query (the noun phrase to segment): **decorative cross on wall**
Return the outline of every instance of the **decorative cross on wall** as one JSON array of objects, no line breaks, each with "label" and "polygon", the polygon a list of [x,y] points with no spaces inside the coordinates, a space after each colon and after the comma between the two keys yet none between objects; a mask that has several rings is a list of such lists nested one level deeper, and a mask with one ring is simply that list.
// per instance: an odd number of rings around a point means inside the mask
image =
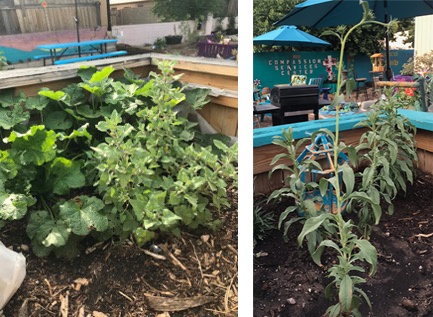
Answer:
[{"label": "decorative cross on wall", "polygon": [[326,70],[328,74],[328,80],[332,80],[335,74],[334,73],[332,69],[332,66],[335,66],[337,62],[337,60],[336,58],[332,58],[331,55],[328,55],[327,59],[324,60],[322,64],[322,66],[326,67]]}]

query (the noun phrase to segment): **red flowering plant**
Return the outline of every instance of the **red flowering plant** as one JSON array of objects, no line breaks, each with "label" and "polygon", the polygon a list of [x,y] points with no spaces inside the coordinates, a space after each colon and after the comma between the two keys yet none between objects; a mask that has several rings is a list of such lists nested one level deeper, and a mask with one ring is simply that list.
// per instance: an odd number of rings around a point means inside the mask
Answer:
[{"label": "red flowering plant", "polygon": [[404,108],[412,110],[421,111],[421,96],[419,91],[415,88],[397,88],[397,97],[399,101],[401,108]]}]

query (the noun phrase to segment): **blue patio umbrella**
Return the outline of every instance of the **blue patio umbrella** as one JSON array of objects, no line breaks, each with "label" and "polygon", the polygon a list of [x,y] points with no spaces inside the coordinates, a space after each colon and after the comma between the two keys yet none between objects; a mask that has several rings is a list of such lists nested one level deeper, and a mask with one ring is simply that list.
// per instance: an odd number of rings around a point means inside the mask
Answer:
[{"label": "blue patio umbrella", "polygon": [[[362,20],[363,11],[359,1],[351,0],[309,0],[299,4],[290,12],[286,16],[275,23],[276,26],[285,25],[300,25],[317,28],[324,27],[342,25],[352,25],[357,23]],[[387,23],[392,18],[401,19],[433,14],[433,0],[366,0],[369,4],[370,10],[374,13],[376,21]],[[389,38],[386,33],[386,42],[387,62],[386,77],[388,80],[392,78],[392,71],[390,67],[389,54]]]},{"label": "blue patio umbrella", "polygon": [[320,39],[300,30],[296,26],[290,25],[284,25],[277,29],[258,36],[253,39],[254,44],[259,44],[273,46],[287,46],[289,49],[289,53],[290,73],[291,75],[291,56],[290,52],[292,47],[322,47],[331,44],[327,42]]}]

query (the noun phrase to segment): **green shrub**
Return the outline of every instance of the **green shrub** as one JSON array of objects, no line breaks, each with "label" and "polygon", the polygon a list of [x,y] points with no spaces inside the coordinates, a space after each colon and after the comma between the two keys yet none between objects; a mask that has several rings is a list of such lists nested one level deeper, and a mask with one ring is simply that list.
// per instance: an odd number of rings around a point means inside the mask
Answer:
[{"label": "green shrub", "polygon": [[179,235],[183,226],[194,228],[200,225],[215,227],[219,220],[216,211],[229,204],[226,187],[237,185],[236,163],[237,157],[237,145],[230,147],[216,139],[213,144],[221,153],[215,154],[211,146],[203,147],[197,142],[195,124],[178,115],[175,106],[197,109],[207,103],[208,89],[186,89],[178,82],[179,76],[173,76],[173,62],[163,61],[158,66],[162,74],[151,73],[150,78],[142,79],[125,69],[125,77],[118,80],[109,77],[114,70],[111,66],[98,71],[94,68],[81,68],[78,73],[82,79],[82,83],[69,85],[60,91],[41,90],[37,97],[13,96],[10,92],[0,96],[0,128],[4,138],[0,155],[0,226],[7,221],[26,218],[28,222],[27,229],[35,253],[41,257],[53,251],[60,255],[76,255],[79,240],[90,234],[100,239],[115,237],[122,239],[132,234],[140,246],[162,232]]}]

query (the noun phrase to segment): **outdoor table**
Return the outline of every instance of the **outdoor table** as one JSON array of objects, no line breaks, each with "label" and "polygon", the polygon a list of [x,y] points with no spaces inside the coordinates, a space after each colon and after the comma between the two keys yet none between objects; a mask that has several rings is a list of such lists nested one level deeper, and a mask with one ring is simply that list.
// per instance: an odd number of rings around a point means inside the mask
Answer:
[{"label": "outdoor table", "polygon": [[[68,49],[76,47],[80,49],[82,47],[86,46],[90,46],[94,50],[101,54],[107,53],[107,43],[115,43],[119,40],[115,39],[105,39],[101,40],[97,40],[81,42],[72,42],[64,43],[48,44],[38,45],[37,48],[40,49],[49,49],[52,63],[53,65],[55,60],[59,60],[66,52]],[[58,56],[57,54],[57,49],[63,49]]]},{"label": "outdoor table", "polygon": [[372,82],[374,82],[374,77],[378,77],[380,81],[381,80],[384,78],[384,71],[369,71],[370,79],[371,77]]}]

